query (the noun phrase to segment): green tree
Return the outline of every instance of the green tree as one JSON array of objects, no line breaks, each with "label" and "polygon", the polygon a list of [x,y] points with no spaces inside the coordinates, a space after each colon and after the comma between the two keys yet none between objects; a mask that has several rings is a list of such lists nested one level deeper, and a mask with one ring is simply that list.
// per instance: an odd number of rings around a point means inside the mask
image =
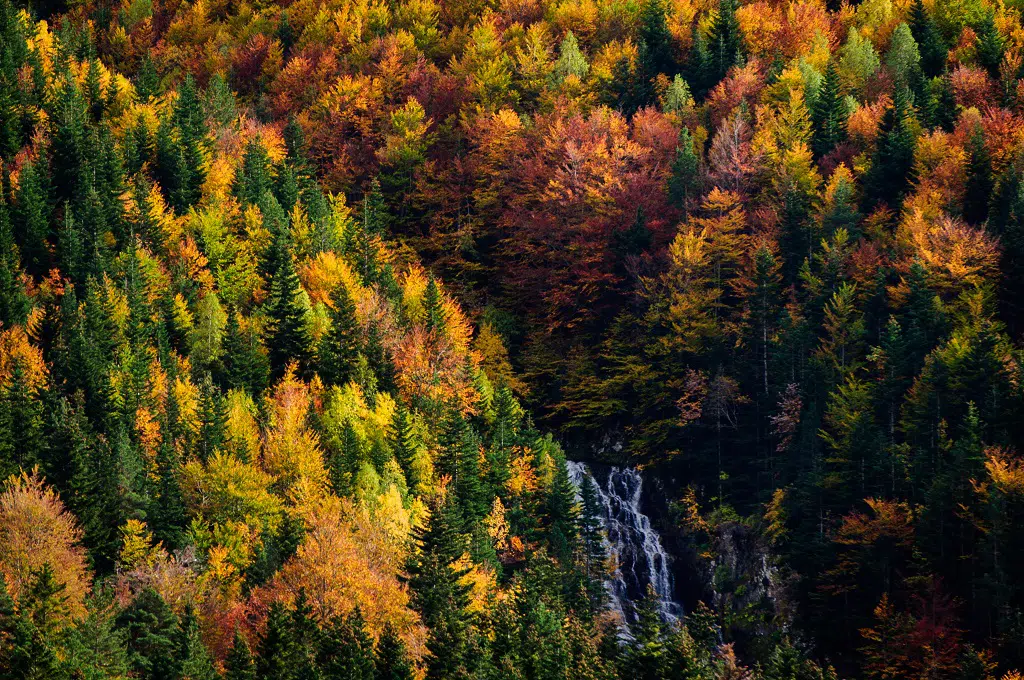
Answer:
[{"label": "green tree", "polygon": [[257,680],[258,676],[256,670],[255,662],[245,637],[236,629],[233,642],[225,663],[225,680]]},{"label": "green tree", "polygon": [[948,51],[934,20],[925,8],[921,0],[914,0],[911,9],[909,25],[920,52],[922,70],[929,79],[940,75],[944,69]]},{"label": "green tree", "polygon": [[994,186],[991,160],[985,141],[985,136],[979,124],[971,135],[968,145],[969,158],[967,170],[967,183],[963,206],[964,219],[971,224],[978,225],[982,223],[988,218],[989,206]]},{"label": "green tree", "polygon": [[297,680],[299,646],[295,638],[292,617],[282,603],[276,601],[270,605],[265,629],[258,646],[259,652],[256,665],[257,676],[266,680]]},{"label": "green tree", "polygon": [[325,631],[319,654],[319,665],[325,677],[336,678],[340,680],[375,680],[375,664],[373,644],[367,633],[361,613],[356,609],[346,618],[336,617],[330,621]]},{"label": "green tree", "polygon": [[180,668],[178,677],[182,680],[216,680],[220,677],[214,668],[212,658],[202,640],[199,622],[192,607],[187,607],[182,618],[178,633],[176,655]]},{"label": "green tree", "polygon": [[825,75],[811,109],[812,133],[812,148],[816,157],[820,158],[826,155],[846,139],[847,107],[841,91],[839,75],[834,62],[830,61],[826,69]]},{"label": "green tree", "polygon": [[977,61],[980,66],[986,69],[992,78],[999,80],[999,72],[1005,50],[1005,40],[995,25],[994,14],[990,11],[975,29],[977,36],[975,47]]},{"label": "green tree", "polygon": [[151,588],[145,588],[117,618],[117,626],[124,631],[127,637],[128,659],[132,671],[145,680],[177,680],[179,669],[176,642],[179,634],[177,618],[160,595]]},{"label": "green tree", "polygon": [[326,384],[344,385],[353,377],[358,364],[361,336],[355,306],[345,286],[339,286],[333,297],[334,306],[329,313],[331,324],[330,329],[323,336],[318,351],[319,366],[318,373]]},{"label": "green tree", "polygon": [[672,172],[668,182],[669,197],[677,207],[687,214],[690,206],[699,197],[700,185],[700,157],[695,151],[691,134],[688,128],[684,126],[680,131],[679,138],[671,168]]},{"label": "green tree", "polygon": [[281,376],[289,362],[296,361],[302,371],[308,366],[311,353],[311,342],[306,321],[306,310],[301,298],[303,291],[294,263],[290,244],[284,244],[282,248],[282,255],[272,278],[267,309],[269,320],[268,348],[271,368],[275,376]]},{"label": "green tree", "polygon": [[872,163],[865,179],[864,192],[864,204],[867,211],[881,203],[884,203],[893,209],[898,208],[913,176],[913,164],[916,141],[910,121],[909,94],[905,88],[898,88],[891,107],[886,111],[881,124],[876,149],[872,157]]},{"label": "green tree", "polygon": [[386,622],[377,644],[375,660],[375,671],[374,680],[414,680],[414,670],[408,657],[405,645],[390,622]]}]

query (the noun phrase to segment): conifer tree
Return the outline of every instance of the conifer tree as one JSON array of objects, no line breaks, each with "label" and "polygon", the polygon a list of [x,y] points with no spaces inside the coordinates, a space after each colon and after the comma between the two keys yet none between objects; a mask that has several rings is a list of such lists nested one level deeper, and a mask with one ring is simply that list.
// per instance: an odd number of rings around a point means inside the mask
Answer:
[{"label": "conifer tree", "polygon": [[255,663],[248,644],[240,631],[236,629],[232,645],[225,662],[225,680],[258,680]]},{"label": "conifer tree", "polygon": [[830,61],[826,69],[825,75],[811,109],[812,133],[812,148],[816,157],[820,158],[826,155],[846,139],[847,108],[840,87],[839,75],[834,62]]},{"label": "conifer tree", "polygon": [[333,297],[334,307],[329,312],[331,323],[329,331],[323,335],[318,350],[318,374],[326,384],[344,385],[353,377],[358,364],[360,345],[360,332],[355,307],[345,286],[339,286]]},{"label": "conifer tree", "polygon": [[909,25],[920,52],[921,60],[921,67],[926,77],[933,78],[940,75],[944,69],[947,55],[947,50],[940,33],[933,19],[924,6],[922,0],[914,0],[911,9]]},{"label": "conifer tree", "polygon": [[176,657],[180,665],[179,676],[183,680],[218,680],[219,676],[214,668],[212,659],[202,639],[198,620],[192,607],[188,606],[183,614],[178,634]]},{"label": "conifer tree", "polygon": [[[27,271],[35,275],[43,275],[49,264],[49,257],[47,253],[47,240],[50,234],[50,221],[52,213],[47,194],[44,171],[37,164],[29,162],[22,168],[20,176],[16,202],[11,213],[11,220],[15,239],[21,251]],[[69,274],[74,272],[64,270]]]},{"label": "conifer tree", "polygon": [[415,430],[412,414],[400,401],[396,407],[391,430],[391,448],[398,463],[404,473],[409,489],[414,490],[425,480],[421,480],[415,462],[418,456],[422,445]]},{"label": "conifer tree", "polygon": [[311,353],[311,343],[305,317],[305,309],[301,302],[302,287],[295,268],[290,244],[283,244],[281,248],[281,257],[272,279],[267,311],[269,318],[269,332],[267,341],[271,368],[275,376],[281,376],[289,362],[297,361],[301,370],[308,366]]},{"label": "conifer tree", "polygon": [[127,637],[128,657],[129,665],[138,676],[147,680],[176,680],[180,667],[178,663],[176,641],[179,635],[177,618],[160,595],[151,588],[145,588],[117,618],[118,627],[124,631]]},{"label": "conifer tree", "polygon": [[443,311],[441,294],[435,279],[431,276],[429,280],[423,297],[424,319],[425,330],[440,335],[444,334],[445,324],[445,320]]},{"label": "conifer tree", "polygon": [[865,179],[864,196],[865,209],[873,208],[882,201],[892,209],[898,208],[912,177],[914,151],[917,143],[908,121],[911,115],[908,98],[908,91],[904,88],[898,88],[892,105],[884,115],[870,169]]},{"label": "conifer tree", "polygon": [[687,214],[691,203],[698,197],[699,191],[700,169],[700,157],[695,151],[691,134],[688,128],[684,126],[680,131],[679,138],[671,168],[672,172],[668,184],[669,197],[677,207]]},{"label": "conifer tree", "polygon": [[999,79],[999,71],[1005,50],[1005,41],[995,24],[993,13],[989,11],[976,29],[977,37],[975,48],[977,61],[980,66],[986,69],[991,77],[997,80]]},{"label": "conifer tree", "polygon": [[57,660],[53,650],[47,642],[43,634],[27,615],[19,611],[7,588],[5,576],[0,572],[0,671],[6,677],[19,680],[29,680],[56,677],[57,671]]},{"label": "conifer tree", "polygon": [[968,146],[969,156],[967,171],[967,185],[963,203],[964,218],[968,223],[976,225],[983,223],[988,217],[989,206],[994,185],[991,160],[987,149],[983,132],[979,124],[975,129],[970,138]]},{"label": "conifer tree", "polygon": [[0,324],[7,329],[15,324],[24,323],[29,312],[30,304],[21,281],[22,271],[18,247],[14,239],[10,215],[4,196],[5,192],[0,189]]},{"label": "conifer tree", "polygon": [[331,620],[324,632],[324,637],[319,654],[319,666],[325,677],[336,678],[343,680],[374,680],[375,673],[373,645],[365,629],[365,623],[358,608],[346,618],[336,617]]},{"label": "conifer tree", "polygon": [[658,606],[659,598],[653,587],[649,584],[645,595],[635,606],[636,622],[630,626],[634,640],[628,647],[623,662],[623,670],[638,680],[662,680],[669,677],[668,663],[670,659]]},{"label": "conifer tree", "polygon": [[244,204],[257,205],[265,193],[272,191],[274,184],[273,177],[271,173],[271,161],[264,146],[258,138],[253,138],[247,143],[243,156],[241,166],[235,178],[233,189],[234,194]]},{"label": "conifer tree", "polygon": [[671,33],[668,28],[666,20],[666,11],[662,0],[646,0],[642,5],[639,18],[638,37],[643,47],[643,53],[644,61],[642,65],[645,79],[651,80],[660,74],[673,74],[676,70]]},{"label": "conifer tree", "polygon": [[259,643],[259,651],[256,667],[258,677],[267,680],[297,680],[299,647],[294,634],[292,617],[282,603],[275,601],[270,606],[265,629]]},{"label": "conifer tree", "polygon": [[466,657],[469,647],[471,619],[467,610],[469,587],[461,582],[467,571],[452,564],[463,555],[466,549],[465,535],[460,532],[463,521],[457,505],[450,496],[436,504],[426,527],[417,529],[415,535],[418,551],[411,559],[408,568],[413,607],[420,613],[428,629],[427,652],[427,678],[439,680],[463,676],[469,663]]},{"label": "conifer tree", "polygon": [[377,644],[375,660],[375,671],[374,680],[414,680],[414,670],[409,660],[405,645],[389,621],[385,625]]},{"label": "conifer tree", "polygon": [[738,6],[735,0],[720,0],[716,18],[712,26],[708,42],[708,50],[711,57],[710,62],[711,66],[707,85],[709,89],[726,75],[730,68],[741,61],[744,57],[744,49],[742,32],[735,13]]},{"label": "conifer tree", "polygon": [[227,323],[224,334],[224,352],[223,356],[225,380],[229,388],[245,389],[254,395],[260,394],[269,382],[270,367],[269,358],[251,319],[243,330],[240,320],[240,313],[229,309]]}]

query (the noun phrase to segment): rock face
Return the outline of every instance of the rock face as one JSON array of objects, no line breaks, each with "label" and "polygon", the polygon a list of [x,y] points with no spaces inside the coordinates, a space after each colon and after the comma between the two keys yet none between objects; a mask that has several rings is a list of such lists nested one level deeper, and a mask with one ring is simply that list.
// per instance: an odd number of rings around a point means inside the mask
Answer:
[{"label": "rock face", "polygon": [[570,477],[578,490],[585,479],[592,481],[597,490],[603,510],[602,520],[605,531],[605,548],[614,566],[605,582],[610,608],[618,615],[625,626],[634,621],[633,602],[645,595],[649,584],[659,598],[659,609],[665,622],[673,622],[682,615],[682,608],[675,598],[671,559],[663,545],[660,536],[641,507],[644,498],[642,474],[634,468],[590,466],[586,464],[569,461],[568,466]]}]

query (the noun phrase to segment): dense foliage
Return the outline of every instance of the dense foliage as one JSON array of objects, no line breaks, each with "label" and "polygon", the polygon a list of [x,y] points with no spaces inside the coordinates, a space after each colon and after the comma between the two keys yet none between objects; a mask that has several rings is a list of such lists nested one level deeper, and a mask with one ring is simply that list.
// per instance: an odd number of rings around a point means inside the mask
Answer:
[{"label": "dense foliage", "polygon": [[[1024,331],[1024,7],[984,0],[747,0],[297,0],[292,3],[150,0],[0,3],[0,478],[0,676],[16,678],[750,678],[911,678],[985,680],[1024,666],[1024,490],[1021,336]],[[661,528],[691,549],[709,583],[682,623],[661,622],[652,597],[640,602],[629,640],[621,639],[599,583],[607,569],[591,489],[578,501],[556,438],[594,457],[645,464],[673,501]],[[596,453],[585,445],[617,438],[626,445]]]}]

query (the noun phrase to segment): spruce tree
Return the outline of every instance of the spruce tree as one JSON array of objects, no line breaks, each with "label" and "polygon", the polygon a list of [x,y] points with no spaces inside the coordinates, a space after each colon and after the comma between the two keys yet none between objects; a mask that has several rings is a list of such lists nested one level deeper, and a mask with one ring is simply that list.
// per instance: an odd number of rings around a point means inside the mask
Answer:
[{"label": "spruce tree", "polygon": [[944,69],[948,51],[934,20],[925,8],[921,0],[914,0],[911,9],[909,25],[920,52],[921,60],[921,67],[926,77],[931,78],[939,76]]},{"label": "spruce tree", "polygon": [[603,530],[604,507],[601,503],[599,491],[594,480],[588,475],[583,475],[579,490],[580,502],[579,518],[578,522],[580,543],[582,551],[582,565],[592,612],[596,613],[602,607],[604,596],[604,577],[606,570],[605,561],[608,557],[605,548]]},{"label": "spruce tree", "polygon": [[826,69],[825,75],[811,110],[812,134],[812,148],[817,159],[825,156],[846,139],[847,108],[840,87],[839,75],[834,62],[830,61]]},{"label": "spruce tree", "polygon": [[671,168],[672,173],[668,182],[669,199],[686,215],[690,206],[699,195],[700,168],[700,157],[694,148],[692,136],[688,128],[684,126],[680,131],[674,159]]},{"label": "spruce tree", "polygon": [[296,671],[298,667],[299,647],[295,638],[292,618],[283,604],[275,600],[270,606],[265,629],[259,644],[259,651],[256,667],[258,677],[264,680],[297,680]]},{"label": "spruce tree", "polygon": [[43,634],[26,614],[18,611],[16,604],[8,591],[4,574],[0,572],[0,672],[5,677],[14,680],[32,680],[56,677],[58,672],[56,655]]},{"label": "spruce tree", "polygon": [[374,666],[375,668],[374,680],[411,680],[415,677],[413,668],[408,657],[405,645],[389,620],[385,625],[377,644]]},{"label": "spruce tree", "polygon": [[373,645],[365,629],[365,623],[358,608],[346,618],[336,617],[331,620],[325,630],[318,658],[319,666],[324,676],[341,680],[374,680],[374,662]]},{"label": "spruce tree", "polygon": [[252,138],[247,144],[244,152],[241,166],[236,175],[232,191],[243,205],[250,204],[254,205],[258,204],[265,193],[272,191],[274,182],[271,172],[271,162],[265,148],[258,138]]},{"label": "spruce tree", "polygon": [[645,596],[635,606],[636,621],[630,627],[634,639],[627,649],[622,668],[638,680],[667,680],[670,669],[668,665],[670,658],[663,627],[658,608],[659,599],[652,586],[648,585]]},{"label": "spruce tree", "polygon": [[977,125],[971,136],[968,145],[969,158],[967,170],[967,183],[963,206],[964,220],[973,225],[978,225],[984,222],[988,217],[989,205],[994,185],[992,174],[992,165],[981,126]]},{"label": "spruce tree", "polygon": [[866,210],[872,209],[880,203],[885,203],[890,209],[897,210],[912,178],[913,164],[916,141],[908,119],[912,115],[909,106],[909,94],[905,88],[898,88],[892,105],[886,112],[883,118],[870,168],[865,179],[864,204]]},{"label": "spruce tree", "polygon": [[[25,163],[21,171],[16,201],[11,212],[11,220],[15,239],[21,251],[26,269],[30,274],[37,275],[44,275],[49,265],[49,256],[47,252],[47,240],[50,234],[50,221],[52,213],[45,181],[44,170],[35,163]],[[65,273],[70,274],[74,273],[65,269]]]},{"label": "spruce tree", "polygon": [[326,385],[344,385],[354,376],[358,363],[361,336],[355,308],[347,289],[343,284],[337,288],[333,297],[334,306],[329,313],[331,324],[329,331],[323,335],[318,350],[318,373]]},{"label": "spruce tree", "polygon": [[22,271],[18,247],[15,241],[8,206],[4,198],[5,191],[0,190],[0,325],[9,329],[12,325],[24,323],[30,309],[30,304],[21,281]]},{"label": "spruce tree", "polygon": [[232,646],[225,661],[225,680],[257,680],[258,676],[256,670],[255,662],[245,637],[236,628]]},{"label": "spruce tree", "polygon": [[419,612],[428,630],[427,651],[427,678],[439,680],[464,676],[468,665],[467,654],[471,632],[471,618],[467,608],[469,604],[469,586],[461,582],[467,571],[453,565],[464,553],[468,544],[461,530],[463,520],[456,504],[449,494],[445,500],[435,504],[426,527],[416,529],[415,536],[418,550],[411,559],[407,569],[413,607]]},{"label": "spruce tree", "polygon": [[282,255],[272,279],[267,310],[269,321],[269,333],[267,342],[271,368],[274,376],[281,377],[290,361],[296,361],[302,371],[308,366],[311,353],[311,343],[305,317],[305,309],[301,302],[302,287],[296,272],[290,244],[282,246]]}]

